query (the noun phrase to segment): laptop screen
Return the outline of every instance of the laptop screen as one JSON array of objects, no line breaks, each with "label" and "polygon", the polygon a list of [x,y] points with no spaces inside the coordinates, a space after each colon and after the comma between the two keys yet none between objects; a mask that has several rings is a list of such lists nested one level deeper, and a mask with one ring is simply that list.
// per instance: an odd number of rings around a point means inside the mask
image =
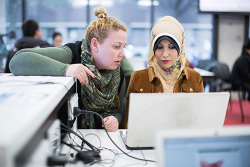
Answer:
[{"label": "laptop screen", "polygon": [[129,108],[127,141],[126,144],[131,148],[147,148],[154,147],[153,135],[158,128],[166,128],[170,129],[179,128],[183,129],[198,128],[222,128],[224,121],[227,109],[229,97],[230,94],[227,92],[217,92],[213,93],[131,93],[130,95]]},{"label": "laptop screen", "polygon": [[222,136],[190,138],[168,138],[164,139],[164,166],[182,166],[203,167],[241,167],[250,166],[250,157],[249,159],[250,151],[250,135],[248,136]]}]

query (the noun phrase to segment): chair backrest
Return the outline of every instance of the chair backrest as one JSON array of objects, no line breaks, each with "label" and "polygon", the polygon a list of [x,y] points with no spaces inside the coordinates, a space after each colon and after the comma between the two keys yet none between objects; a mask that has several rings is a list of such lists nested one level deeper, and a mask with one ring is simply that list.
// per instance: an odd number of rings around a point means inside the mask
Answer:
[{"label": "chair backrest", "polygon": [[212,63],[216,61],[212,59],[210,60],[200,60],[197,66],[197,68],[199,68],[207,70],[206,68],[210,68],[208,66]]},{"label": "chair backrest", "polygon": [[230,82],[230,72],[229,68],[227,64],[218,62],[214,62],[213,66],[209,69],[208,70],[215,73],[215,76],[220,79],[225,81]]}]

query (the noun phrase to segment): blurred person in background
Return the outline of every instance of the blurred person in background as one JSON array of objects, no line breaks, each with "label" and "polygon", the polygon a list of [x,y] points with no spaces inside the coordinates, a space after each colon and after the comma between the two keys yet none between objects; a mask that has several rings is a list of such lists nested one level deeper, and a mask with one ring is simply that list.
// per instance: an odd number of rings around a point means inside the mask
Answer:
[{"label": "blurred person in background", "polygon": [[250,102],[250,94],[249,96],[250,90],[250,39],[248,39],[244,44],[242,48],[242,52],[240,57],[238,57],[233,66],[232,72],[230,77],[233,89],[237,89],[240,87],[241,87],[248,92],[248,99]]},{"label": "blurred person in background", "polygon": [[[125,76],[126,83],[125,88],[125,92],[126,94],[127,90],[130,79],[131,76],[134,71],[133,67],[129,61],[125,56],[120,63],[121,66],[124,72]],[[123,101],[124,103],[126,102],[124,101]],[[126,95],[125,93],[124,95]]]},{"label": "blurred person in background", "polygon": [[54,32],[52,35],[53,43],[53,47],[61,46],[62,44],[62,37],[61,33],[58,32]]},{"label": "blurred person in background", "polygon": [[49,43],[45,42],[46,41],[41,40],[41,32],[38,23],[34,20],[26,20],[22,25],[22,27],[23,37],[16,42],[13,49],[8,52],[6,64],[4,72],[7,73],[11,73],[9,66],[10,61],[17,51],[27,48],[41,48],[50,47]]},{"label": "blurred person in background", "polygon": [[134,70],[131,64],[127,58],[125,57],[124,57],[121,62],[121,65],[124,71],[125,76],[128,77],[126,76],[131,76],[131,75],[134,71]]}]

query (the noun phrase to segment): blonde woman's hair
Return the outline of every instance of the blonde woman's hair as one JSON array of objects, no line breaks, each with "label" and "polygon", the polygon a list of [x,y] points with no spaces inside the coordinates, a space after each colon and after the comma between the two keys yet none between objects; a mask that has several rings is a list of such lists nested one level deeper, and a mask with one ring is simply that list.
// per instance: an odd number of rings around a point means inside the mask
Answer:
[{"label": "blonde woman's hair", "polygon": [[100,7],[101,8],[95,8],[94,11],[94,15],[98,17],[98,19],[94,21],[87,27],[85,35],[86,42],[89,48],[90,48],[90,46],[92,38],[96,38],[101,44],[107,38],[109,33],[111,29],[114,30],[122,30],[126,32],[127,30],[126,26],[114,18],[112,17],[108,17],[107,12],[108,11],[104,8]]}]

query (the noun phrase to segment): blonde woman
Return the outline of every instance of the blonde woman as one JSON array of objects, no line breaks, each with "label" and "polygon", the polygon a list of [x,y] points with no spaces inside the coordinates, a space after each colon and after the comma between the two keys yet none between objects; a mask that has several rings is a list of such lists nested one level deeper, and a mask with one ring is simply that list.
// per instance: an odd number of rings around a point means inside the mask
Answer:
[{"label": "blonde woman", "polygon": [[[65,76],[76,77],[81,84],[81,98],[83,109],[97,112],[102,115],[108,131],[116,131],[122,118],[121,115],[120,98],[122,102],[121,90],[123,78],[120,76],[124,76],[120,67],[120,62],[125,55],[124,48],[127,42],[126,27],[119,21],[112,17],[108,17],[106,9],[102,8],[95,8],[94,13],[98,18],[89,25],[86,30],[85,39],[62,46],[43,49],[25,49],[18,52],[10,62],[10,66],[11,72],[15,75],[38,75],[61,76]],[[102,128],[102,121],[94,115],[89,114],[81,117],[80,128]]]},{"label": "blonde woman", "polygon": [[151,39],[149,49],[148,63],[149,67],[145,69],[138,71],[134,72],[131,77],[126,96],[126,106],[124,119],[123,124],[123,128],[127,128],[128,117],[129,95],[131,93],[170,93],[185,92],[189,93],[194,92],[204,92],[203,82],[202,78],[199,73],[189,67],[185,67],[186,60],[184,47],[185,41],[184,27],[174,18],[170,16],[166,16],[162,18],[155,24],[151,31]]}]

